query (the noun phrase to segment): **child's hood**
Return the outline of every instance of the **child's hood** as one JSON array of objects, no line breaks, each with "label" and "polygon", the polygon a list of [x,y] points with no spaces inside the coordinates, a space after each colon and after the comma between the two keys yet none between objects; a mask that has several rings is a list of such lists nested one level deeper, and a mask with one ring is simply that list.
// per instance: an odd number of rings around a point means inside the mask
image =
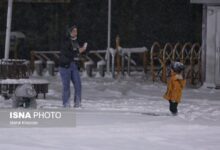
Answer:
[{"label": "child's hood", "polygon": [[171,75],[174,80],[183,80],[183,78],[182,74],[179,74],[172,72]]},{"label": "child's hood", "polygon": [[175,77],[177,80],[183,80],[183,76],[180,74],[176,74]]}]

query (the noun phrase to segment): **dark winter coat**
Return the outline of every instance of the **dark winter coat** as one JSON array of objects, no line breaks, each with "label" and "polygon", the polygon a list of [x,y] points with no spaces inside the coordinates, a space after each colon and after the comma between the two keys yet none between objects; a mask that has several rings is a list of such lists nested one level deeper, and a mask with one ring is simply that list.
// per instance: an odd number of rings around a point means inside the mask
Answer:
[{"label": "dark winter coat", "polygon": [[71,62],[73,62],[78,63],[79,59],[79,44],[77,38],[76,40],[72,40],[69,38],[62,44],[60,52],[61,55],[60,56],[60,62],[59,60],[60,67],[68,68],[70,66]]}]

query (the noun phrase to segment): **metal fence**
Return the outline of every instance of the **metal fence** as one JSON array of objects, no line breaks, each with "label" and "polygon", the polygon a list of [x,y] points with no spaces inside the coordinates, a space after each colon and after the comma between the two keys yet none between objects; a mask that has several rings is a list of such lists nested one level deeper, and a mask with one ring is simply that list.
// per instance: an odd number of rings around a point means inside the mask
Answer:
[{"label": "metal fence", "polygon": [[1,59],[0,62],[0,79],[12,78],[14,79],[25,78],[29,78],[30,72],[30,68],[29,70],[30,65],[29,61],[25,60],[9,59]]},{"label": "metal fence", "polygon": [[[145,48],[147,47],[129,48],[124,48],[120,46],[119,41],[116,41],[116,49],[111,49],[111,57],[110,64],[112,76],[117,78],[119,74],[124,75],[126,71],[128,76],[133,71],[142,71],[146,74],[150,74],[152,81],[156,81],[160,80],[166,82],[169,76],[170,69],[170,65],[172,61],[179,61],[183,63],[186,67],[184,74],[189,83],[193,85],[197,84],[201,84],[202,80],[201,75],[201,46],[197,43],[174,43],[176,44],[167,43],[163,45],[158,42],[153,43],[150,49]],[[59,51],[31,51],[31,64],[33,64],[35,59],[41,60],[46,63],[46,61],[50,60],[55,61],[55,64],[58,64],[59,58]],[[87,61],[92,61],[94,64],[94,69],[98,62],[106,60],[106,50],[91,50],[86,55],[82,55],[81,58],[82,62],[80,63],[83,64]]]},{"label": "metal fence", "polygon": [[201,73],[201,47],[198,43],[190,44],[192,43],[188,43],[180,44],[182,43],[177,43],[174,45],[167,43],[163,46],[162,46],[157,42],[155,42],[152,46],[150,52],[150,64],[152,80],[155,81],[159,79],[165,82],[167,81],[168,77],[169,68],[172,61],[179,61],[183,63],[186,67],[184,74],[187,80],[189,80],[190,84],[199,84],[202,82]]}]

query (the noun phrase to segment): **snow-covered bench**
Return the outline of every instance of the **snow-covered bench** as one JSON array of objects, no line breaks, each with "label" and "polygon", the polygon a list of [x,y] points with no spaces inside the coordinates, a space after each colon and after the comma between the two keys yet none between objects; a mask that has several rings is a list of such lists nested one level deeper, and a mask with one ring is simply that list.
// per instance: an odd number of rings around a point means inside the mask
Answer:
[{"label": "snow-covered bench", "polygon": [[38,94],[43,94],[45,100],[46,96],[46,93],[48,93],[48,89],[49,83],[47,80],[39,79],[3,79],[5,80],[0,80],[0,94],[6,97],[10,97],[14,92],[17,86],[27,83],[32,85],[36,91],[37,95],[38,98]]}]

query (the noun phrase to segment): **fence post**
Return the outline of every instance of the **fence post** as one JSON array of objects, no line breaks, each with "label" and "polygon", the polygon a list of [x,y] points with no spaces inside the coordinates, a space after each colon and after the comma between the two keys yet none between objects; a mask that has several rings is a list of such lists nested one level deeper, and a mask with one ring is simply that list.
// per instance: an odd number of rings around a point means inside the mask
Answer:
[{"label": "fence post", "polygon": [[30,58],[31,56],[31,65],[30,63],[31,67],[32,72],[34,70],[34,66],[35,56],[35,51],[32,50],[30,54],[31,54]]},{"label": "fence post", "polygon": [[99,61],[97,64],[99,73],[101,77],[104,77],[105,75],[105,68],[106,62],[103,60]]},{"label": "fence post", "polygon": [[[201,80],[199,79],[200,77],[200,69],[201,71],[200,66],[200,52],[201,48],[199,44],[198,43],[194,43],[191,48],[190,53],[190,67],[191,65],[190,70],[191,68],[190,75],[190,82],[192,85],[196,84],[195,81],[196,79]],[[196,63],[199,69],[197,70],[195,69]]]},{"label": "fence post", "polygon": [[124,73],[125,63],[125,56],[123,48],[122,51],[122,65],[121,72],[124,77]]},{"label": "fence post", "polygon": [[35,69],[34,70],[34,75],[38,76],[42,76],[43,69],[42,62],[41,60],[37,60],[39,61],[35,61],[34,64]]},{"label": "fence post", "polygon": [[128,70],[127,70],[129,77],[130,75],[130,67],[131,63],[130,65],[131,61],[131,54],[132,53],[128,52],[128,65],[127,63],[128,67]]},{"label": "fence post", "polygon": [[22,71],[22,77],[24,78],[28,78],[29,77],[31,73],[30,68],[30,61],[27,61],[27,60],[22,64],[24,65],[24,69]]},{"label": "fence post", "polygon": [[88,77],[92,77],[92,73],[93,65],[94,63],[91,61],[87,61],[89,62],[85,62],[84,64],[86,72],[88,76]]},{"label": "fence post", "polygon": [[144,71],[145,75],[147,72],[147,51],[144,51],[143,61]]},{"label": "fence post", "polygon": [[48,75],[53,76],[54,76],[54,71],[55,65],[54,61],[47,61],[47,71]]},{"label": "fence post", "polygon": [[115,78],[115,58],[116,50],[115,50],[111,48],[110,49],[110,50],[112,58],[112,78]]},{"label": "fence post", "polygon": [[117,77],[120,73],[121,67],[120,54],[120,38],[118,34],[116,37],[116,59],[117,73]]}]

